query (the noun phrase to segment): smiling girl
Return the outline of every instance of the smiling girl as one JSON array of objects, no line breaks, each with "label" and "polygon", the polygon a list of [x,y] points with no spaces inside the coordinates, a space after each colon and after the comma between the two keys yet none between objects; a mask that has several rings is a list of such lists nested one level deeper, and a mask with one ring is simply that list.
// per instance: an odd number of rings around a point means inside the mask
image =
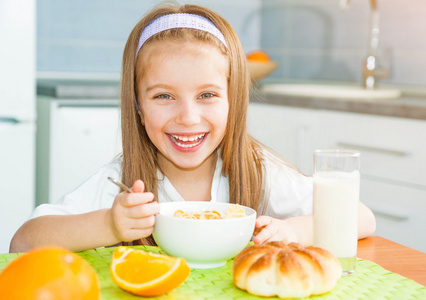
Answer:
[{"label": "smiling girl", "polygon": [[[55,204],[44,204],[36,208],[31,218],[16,233],[11,244],[11,252],[24,251],[44,244],[56,244],[77,251],[126,242],[153,244],[152,233],[160,202],[175,201],[211,201],[236,203],[254,208],[258,213],[254,243],[261,243],[274,240],[295,241],[305,244],[312,244],[312,179],[305,176],[251,138],[247,131],[246,122],[250,84],[244,51],[235,32],[226,20],[211,10],[195,5],[167,5],[156,8],[145,16],[131,32],[124,51],[121,90],[123,155],[101,169],[78,188],[66,195]],[[375,221],[371,211],[360,203],[359,210],[359,239],[374,233]],[[127,185],[132,187],[133,193],[121,192],[106,177],[120,178]]]}]

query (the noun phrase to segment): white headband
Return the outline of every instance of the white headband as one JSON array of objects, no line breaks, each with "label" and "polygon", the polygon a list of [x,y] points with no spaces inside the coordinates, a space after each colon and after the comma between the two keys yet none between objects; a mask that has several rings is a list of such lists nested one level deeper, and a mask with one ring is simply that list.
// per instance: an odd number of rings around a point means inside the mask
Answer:
[{"label": "white headband", "polygon": [[[216,37],[228,48],[227,44],[223,35],[213,22],[206,18],[198,15],[193,14],[181,13],[171,14],[162,16],[156,19],[147,25],[143,30],[141,34],[135,56],[136,57],[140,49],[145,42],[151,37],[156,34],[169,29],[180,28],[188,28],[195,29],[203,31],[208,32]],[[136,110],[140,110],[137,103],[136,97],[134,97],[134,101]]]},{"label": "white headband", "polygon": [[181,13],[171,14],[162,16],[156,19],[146,26],[142,32],[140,37],[136,54],[137,55],[139,51],[142,46],[149,38],[158,33],[169,29],[180,28],[188,28],[195,29],[211,33],[213,35],[216,37],[227,47],[227,44],[223,35],[215,25],[213,22],[206,18],[198,15],[193,14]]}]

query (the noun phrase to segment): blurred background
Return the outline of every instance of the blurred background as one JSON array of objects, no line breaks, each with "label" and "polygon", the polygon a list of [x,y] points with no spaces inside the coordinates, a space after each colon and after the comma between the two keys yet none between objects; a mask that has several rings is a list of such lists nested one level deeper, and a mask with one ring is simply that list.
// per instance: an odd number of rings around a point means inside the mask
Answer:
[{"label": "blurred background", "polygon": [[[269,53],[272,59],[278,61],[281,66],[268,79],[313,79],[358,81],[361,77],[360,63],[366,54],[369,39],[370,7],[369,0],[351,0],[347,10],[340,9],[340,0],[255,0],[213,1],[182,1],[178,3],[198,3],[209,7],[221,13],[236,30],[246,51],[262,49]],[[144,13],[159,1],[134,0],[122,1],[100,0],[86,1],[78,0],[71,2],[63,0],[37,0],[37,72],[41,75],[52,72],[64,72],[103,73],[118,76],[123,48],[130,31]],[[426,29],[426,3],[422,0],[383,0],[377,2],[380,13],[380,48],[384,53],[384,59],[391,69],[391,76],[382,82],[394,84],[426,85],[426,77],[423,72],[426,68],[426,41],[423,37]]]},{"label": "blurred background", "polygon": [[[120,153],[121,147],[119,116],[119,83],[122,53],[129,33],[142,15],[161,1],[131,0],[124,1],[110,0],[75,1],[55,0],[0,0],[0,169],[0,253],[7,252],[11,236],[27,218],[35,206],[47,202],[54,202],[81,183],[100,167]],[[341,1],[337,0],[205,0],[179,2],[205,5],[222,14],[236,30],[246,52],[263,49],[279,67],[256,85],[298,82],[361,85],[362,63],[371,47],[372,0]],[[377,0],[376,7],[380,17],[380,36],[376,55],[379,65],[386,69],[386,76],[380,79],[379,87],[396,88],[415,96],[421,108],[426,104],[426,38],[426,2],[422,0]],[[414,189],[416,199],[409,214],[416,214],[414,223],[406,220],[406,216],[394,215],[382,211],[383,218],[401,232],[396,241],[408,230],[426,231],[425,222],[419,220],[418,212],[425,213],[426,177],[418,179],[426,173],[422,169],[416,173],[416,180],[379,179],[394,187],[398,185]],[[288,156],[303,171],[309,174],[311,161],[299,157],[304,150],[311,159],[313,148],[321,144],[311,144],[308,148],[288,150],[288,146],[281,143],[276,147],[281,154]],[[308,137],[299,133],[317,117],[313,116],[307,123],[297,125],[287,136],[297,135],[297,143]],[[425,252],[426,246],[416,239],[402,242]],[[263,118],[251,119],[250,128],[261,128],[266,131]],[[426,140],[426,131],[419,131],[410,141]],[[424,115],[414,118],[423,126],[426,119]],[[276,117],[286,127],[284,113]],[[375,125],[380,117],[365,122]],[[395,210],[401,211],[399,204],[406,209],[407,205],[397,203]],[[384,232],[384,236],[393,237],[393,233]],[[253,106],[256,112],[260,112],[263,108]],[[289,120],[296,115],[291,110]],[[417,123],[408,126],[418,128]],[[426,162],[422,156],[420,165]],[[379,128],[386,131],[387,125]]]}]

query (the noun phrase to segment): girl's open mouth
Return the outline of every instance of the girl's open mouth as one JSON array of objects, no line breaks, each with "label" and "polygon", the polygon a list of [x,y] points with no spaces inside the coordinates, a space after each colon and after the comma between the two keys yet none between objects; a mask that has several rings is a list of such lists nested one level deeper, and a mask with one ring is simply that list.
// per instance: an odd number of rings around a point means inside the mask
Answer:
[{"label": "girl's open mouth", "polygon": [[179,135],[169,134],[169,136],[173,143],[179,147],[186,148],[192,148],[200,144],[204,139],[206,135],[206,133],[202,133],[204,134],[189,135],[185,135],[183,136]]}]

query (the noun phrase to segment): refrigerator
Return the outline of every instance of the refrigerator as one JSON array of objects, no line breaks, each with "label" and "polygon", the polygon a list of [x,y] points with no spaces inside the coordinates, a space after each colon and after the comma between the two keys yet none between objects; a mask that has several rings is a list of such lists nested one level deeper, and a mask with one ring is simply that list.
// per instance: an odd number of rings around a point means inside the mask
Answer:
[{"label": "refrigerator", "polygon": [[35,107],[36,87],[36,0],[0,0],[0,253],[8,253],[11,239],[16,231],[28,218],[34,208],[35,140],[35,124],[36,112]]}]

